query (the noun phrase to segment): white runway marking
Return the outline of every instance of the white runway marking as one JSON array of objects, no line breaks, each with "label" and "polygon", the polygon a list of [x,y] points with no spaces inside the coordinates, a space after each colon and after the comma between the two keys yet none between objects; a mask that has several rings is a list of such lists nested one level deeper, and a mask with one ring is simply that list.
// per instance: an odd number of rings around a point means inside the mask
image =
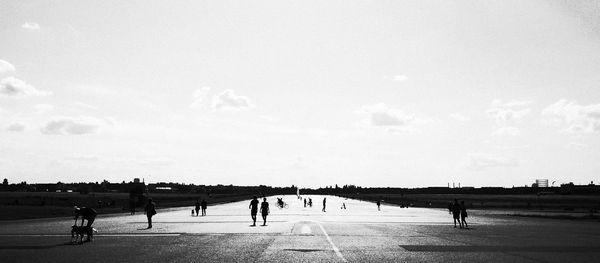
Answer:
[{"label": "white runway marking", "polygon": [[328,241],[332,247],[337,256],[344,262],[348,262],[347,261],[343,256],[337,247],[333,242],[327,233],[324,228],[319,222],[314,222],[318,225]]},{"label": "white runway marking", "polygon": [[302,226],[301,230],[301,234],[311,234],[311,230],[309,226],[305,224],[305,225]]}]

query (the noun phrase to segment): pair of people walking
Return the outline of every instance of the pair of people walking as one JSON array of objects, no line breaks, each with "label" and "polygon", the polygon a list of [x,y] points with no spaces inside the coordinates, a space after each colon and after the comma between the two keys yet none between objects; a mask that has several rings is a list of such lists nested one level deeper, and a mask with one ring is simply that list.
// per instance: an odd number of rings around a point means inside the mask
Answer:
[{"label": "pair of people walking", "polygon": [[206,214],[207,202],[203,199],[200,203],[197,199],[195,205],[195,213],[197,217],[198,215],[201,207],[202,211],[202,216],[206,216]]},{"label": "pair of people walking", "polygon": [[452,205],[450,210],[451,210],[453,216],[454,224],[454,228],[458,227],[457,226],[457,221],[458,223],[460,228],[468,228],[467,222],[466,221],[466,217],[468,217],[466,209],[466,207],[463,200],[460,204],[459,204],[457,199],[454,199],[454,203]]},{"label": "pair of people walking", "polygon": [[[253,225],[251,226],[256,226],[257,215],[258,211],[258,207],[259,201],[258,201],[256,196],[254,196],[250,203],[249,208],[251,211],[251,217],[253,221]],[[267,217],[270,212],[269,207],[269,203],[268,203],[266,198],[263,198],[263,202],[261,204],[260,209],[263,220],[263,226],[266,226]]]}]

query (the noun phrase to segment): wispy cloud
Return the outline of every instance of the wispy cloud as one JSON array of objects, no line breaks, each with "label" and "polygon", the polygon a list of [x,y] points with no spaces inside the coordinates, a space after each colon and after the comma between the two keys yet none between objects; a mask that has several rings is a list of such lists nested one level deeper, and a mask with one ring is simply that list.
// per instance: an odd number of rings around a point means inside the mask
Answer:
[{"label": "wispy cloud", "polygon": [[392,80],[396,82],[403,82],[409,79],[408,78],[406,75],[396,75],[392,77]]},{"label": "wispy cloud", "polygon": [[32,22],[27,22],[23,24],[22,23],[21,27],[28,30],[38,30],[40,29],[40,25],[38,23]]},{"label": "wispy cloud", "polygon": [[467,116],[461,114],[455,113],[448,115],[453,119],[462,122],[467,122],[471,120],[471,118]]},{"label": "wispy cloud", "polygon": [[212,107],[216,110],[246,110],[254,107],[249,98],[242,96],[236,95],[233,90],[226,90],[221,93],[217,95],[213,98],[213,102]]},{"label": "wispy cloud", "polygon": [[9,97],[15,97],[38,96],[43,96],[50,95],[51,92],[39,90],[23,81],[14,77],[8,77],[0,80],[0,96]]},{"label": "wispy cloud", "polygon": [[92,110],[98,110],[98,106],[97,108],[96,106],[81,102],[76,102],[72,105],[74,105],[80,108]]},{"label": "wispy cloud", "polygon": [[97,133],[102,125],[107,123],[105,121],[92,117],[87,116],[74,118],[75,117],[64,117],[55,117],[49,121],[41,128],[41,133],[49,135],[79,135]]},{"label": "wispy cloud", "polygon": [[10,63],[4,60],[1,60],[0,58],[0,74],[10,72],[15,71],[15,67]]},{"label": "wispy cloud", "polygon": [[532,101],[513,100],[506,102],[499,100],[495,100],[491,103],[491,107],[486,112],[489,117],[495,122],[495,129],[491,134],[496,136],[501,135],[506,135],[515,136],[520,135],[520,129],[515,126],[526,116],[532,111],[527,107]]},{"label": "wispy cloud", "polygon": [[195,90],[192,95],[194,99],[194,100],[190,106],[190,108],[201,108],[206,105],[206,101],[208,97],[208,95],[211,89],[210,87],[202,87],[202,88]]},{"label": "wispy cloud", "polygon": [[476,153],[478,154],[471,154],[467,156],[466,164],[464,164],[464,168],[475,171],[479,171],[490,168],[499,167],[511,167],[518,166],[518,163],[516,159],[499,156],[484,154]]},{"label": "wispy cloud", "polygon": [[563,99],[545,108],[542,112],[544,118],[544,122],[550,125],[560,128],[562,132],[571,133],[587,133],[600,132],[600,104],[580,105],[574,101],[570,101]]},{"label": "wispy cloud", "polygon": [[6,131],[15,132],[23,132],[25,129],[26,128],[24,124],[20,123],[12,123],[6,127]]},{"label": "wispy cloud", "polygon": [[367,126],[383,128],[391,132],[408,133],[415,133],[419,131],[418,126],[429,122],[428,120],[422,117],[418,117],[414,114],[406,112],[396,108],[390,107],[383,103],[378,103],[376,104],[363,106],[358,112],[362,114],[366,114],[368,117],[359,123],[362,126]]}]

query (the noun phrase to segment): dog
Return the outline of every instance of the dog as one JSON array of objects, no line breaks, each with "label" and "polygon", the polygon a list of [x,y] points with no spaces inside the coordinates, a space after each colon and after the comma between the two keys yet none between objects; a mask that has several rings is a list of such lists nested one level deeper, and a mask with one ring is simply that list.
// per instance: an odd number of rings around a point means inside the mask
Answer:
[{"label": "dog", "polygon": [[87,236],[86,242],[93,241],[94,238],[93,235],[98,232],[95,228],[88,226],[80,226],[74,225],[72,226],[71,235],[72,235],[71,242],[73,243],[77,243],[78,239],[80,244],[84,242],[83,237],[84,239],[84,235],[88,235]]}]

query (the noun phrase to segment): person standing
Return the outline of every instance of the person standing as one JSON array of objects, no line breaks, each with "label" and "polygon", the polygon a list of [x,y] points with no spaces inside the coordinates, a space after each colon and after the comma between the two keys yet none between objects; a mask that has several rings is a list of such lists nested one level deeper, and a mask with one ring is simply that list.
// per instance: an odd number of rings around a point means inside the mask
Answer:
[{"label": "person standing", "polygon": [[460,228],[463,228],[462,223],[459,218],[461,209],[460,205],[457,200],[456,198],[452,207],[452,211],[454,223],[454,228],[456,228],[456,224],[458,221]]},{"label": "person standing", "polygon": [[324,198],[323,201],[323,206],[322,211],[325,212],[326,212],[326,198]]},{"label": "person standing", "polygon": [[266,198],[263,198],[263,202],[261,204],[261,208],[260,206],[261,213],[263,220],[263,226],[266,226],[266,223],[267,217],[270,212],[269,207],[269,203],[268,203]]},{"label": "person standing", "polygon": [[147,216],[148,224],[148,229],[152,228],[152,216],[153,216],[157,213],[155,208],[155,204],[152,199],[151,197],[150,199],[149,197],[148,202],[145,208],[145,212]]},{"label": "person standing", "polygon": [[379,200],[378,199],[376,204],[377,204],[378,211],[380,211],[380,209],[381,201]]},{"label": "person standing", "polygon": [[130,214],[133,215],[135,214],[135,204],[136,206],[135,200],[134,198],[130,198],[129,205],[130,210]]},{"label": "person standing", "polygon": [[195,210],[194,208],[196,215],[197,217],[199,214],[200,207],[200,203],[197,198],[195,205]]},{"label": "person standing", "polygon": [[203,199],[201,202],[202,216],[206,216],[207,202]]},{"label": "person standing", "polygon": [[466,217],[468,217],[465,204],[464,201],[461,201],[461,206],[460,204],[461,209],[460,211],[461,225],[464,225],[465,228],[469,228],[468,227],[466,220]]},{"label": "person standing", "polygon": [[305,197],[304,199],[304,205],[305,209],[307,205],[307,201]]},{"label": "person standing", "polygon": [[250,203],[249,208],[251,211],[251,217],[253,221],[253,225],[251,226],[256,226],[256,218],[258,210],[258,207],[259,201],[258,201],[256,196],[254,196]]}]

